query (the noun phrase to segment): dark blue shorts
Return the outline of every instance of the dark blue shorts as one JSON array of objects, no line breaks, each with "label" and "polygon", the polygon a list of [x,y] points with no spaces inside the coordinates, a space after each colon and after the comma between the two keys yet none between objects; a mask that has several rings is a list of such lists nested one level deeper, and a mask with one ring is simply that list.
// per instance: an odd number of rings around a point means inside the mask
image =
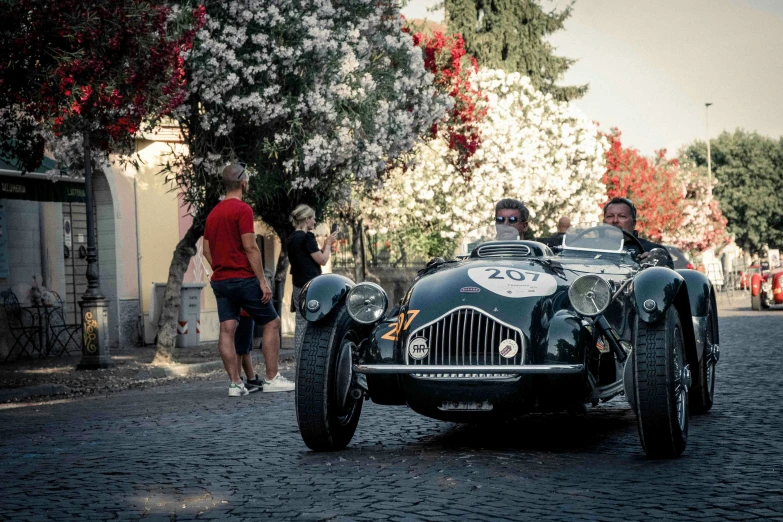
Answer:
[{"label": "dark blue shorts", "polygon": [[211,281],[211,286],[216,297],[219,321],[238,320],[240,316],[240,310],[244,309],[256,323],[263,326],[278,317],[270,299],[265,305],[262,301],[262,294],[259,280],[253,276],[252,278],[238,278],[215,281]]},{"label": "dark blue shorts", "polygon": [[255,321],[250,317],[244,316],[240,316],[237,328],[235,332],[235,337],[234,341],[236,354],[241,355],[249,353],[253,347]]}]

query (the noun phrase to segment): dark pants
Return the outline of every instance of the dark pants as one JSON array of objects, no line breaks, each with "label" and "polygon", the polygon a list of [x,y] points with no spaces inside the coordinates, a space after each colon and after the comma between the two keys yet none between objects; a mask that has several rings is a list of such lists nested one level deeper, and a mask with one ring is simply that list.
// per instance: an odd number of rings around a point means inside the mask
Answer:
[{"label": "dark pants", "polygon": [[237,355],[244,355],[249,353],[253,349],[254,330],[255,322],[251,317],[242,315],[241,314],[235,334],[234,342]]},{"label": "dark pants", "polygon": [[240,278],[211,281],[211,286],[215,294],[218,308],[219,321],[239,320],[241,308],[245,310],[255,322],[262,326],[278,318],[277,314],[271,302],[263,303],[259,280],[255,277],[250,278]]}]

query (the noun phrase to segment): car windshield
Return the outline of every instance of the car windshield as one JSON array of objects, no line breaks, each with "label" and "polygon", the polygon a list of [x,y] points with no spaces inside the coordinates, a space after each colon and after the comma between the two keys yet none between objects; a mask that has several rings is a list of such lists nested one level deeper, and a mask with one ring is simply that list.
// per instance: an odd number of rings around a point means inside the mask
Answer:
[{"label": "car windshield", "polygon": [[[562,247],[562,250],[591,251],[617,253],[624,253],[625,239],[621,230],[613,226],[607,225],[581,224],[574,224],[569,228],[558,247]],[[498,241],[519,240],[517,228],[511,226],[490,224],[471,231],[464,235],[456,253],[462,256],[469,255],[477,246],[490,241]]]},{"label": "car windshield", "polygon": [[518,231],[514,226],[490,224],[471,231],[464,235],[458,250],[457,255],[468,255],[472,252],[474,248],[486,242],[492,241],[519,240],[519,235]]},{"label": "car windshield", "polygon": [[624,246],[624,235],[620,229],[609,225],[600,225],[594,226],[582,224],[575,224],[570,227],[563,238],[562,246],[563,250],[583,250],[604,252],[621,253]]}]

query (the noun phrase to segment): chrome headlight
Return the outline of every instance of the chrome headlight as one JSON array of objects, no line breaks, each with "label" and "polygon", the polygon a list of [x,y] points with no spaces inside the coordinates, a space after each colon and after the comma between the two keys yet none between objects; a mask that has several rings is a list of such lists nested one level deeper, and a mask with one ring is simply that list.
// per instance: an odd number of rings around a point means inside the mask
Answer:
[{"label": "chrome headlight", "polygon": [[382,318],[386,311],[388,306],[388,298],[386,292],[378,284],[367,282],[362,282],[353,287],[348,293],[346,301],[348,314],[356,321],[362,324],[371,324]]},{"label": "chrome headlight", "polygon": [[571,304],[577,313],[586,316],[595,316],[601,314],[610,304],[612,295],[609,283],[602,277],[592,274],[579,277],[573,282],[568,291],[568,294]]}]

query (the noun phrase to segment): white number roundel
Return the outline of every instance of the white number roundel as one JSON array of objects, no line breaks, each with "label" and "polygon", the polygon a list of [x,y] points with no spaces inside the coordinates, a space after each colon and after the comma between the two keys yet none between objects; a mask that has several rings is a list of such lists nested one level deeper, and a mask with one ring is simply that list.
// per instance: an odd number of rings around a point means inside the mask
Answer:
[{"label": "white number roundel", "polygon": [[468,269],[468,276],[478,285],[496,294],[512,298],[547,296],[554,294],[557,288],[557,281],[551,274],[529,271],[517,268],[498,267],[480,267]]}]

